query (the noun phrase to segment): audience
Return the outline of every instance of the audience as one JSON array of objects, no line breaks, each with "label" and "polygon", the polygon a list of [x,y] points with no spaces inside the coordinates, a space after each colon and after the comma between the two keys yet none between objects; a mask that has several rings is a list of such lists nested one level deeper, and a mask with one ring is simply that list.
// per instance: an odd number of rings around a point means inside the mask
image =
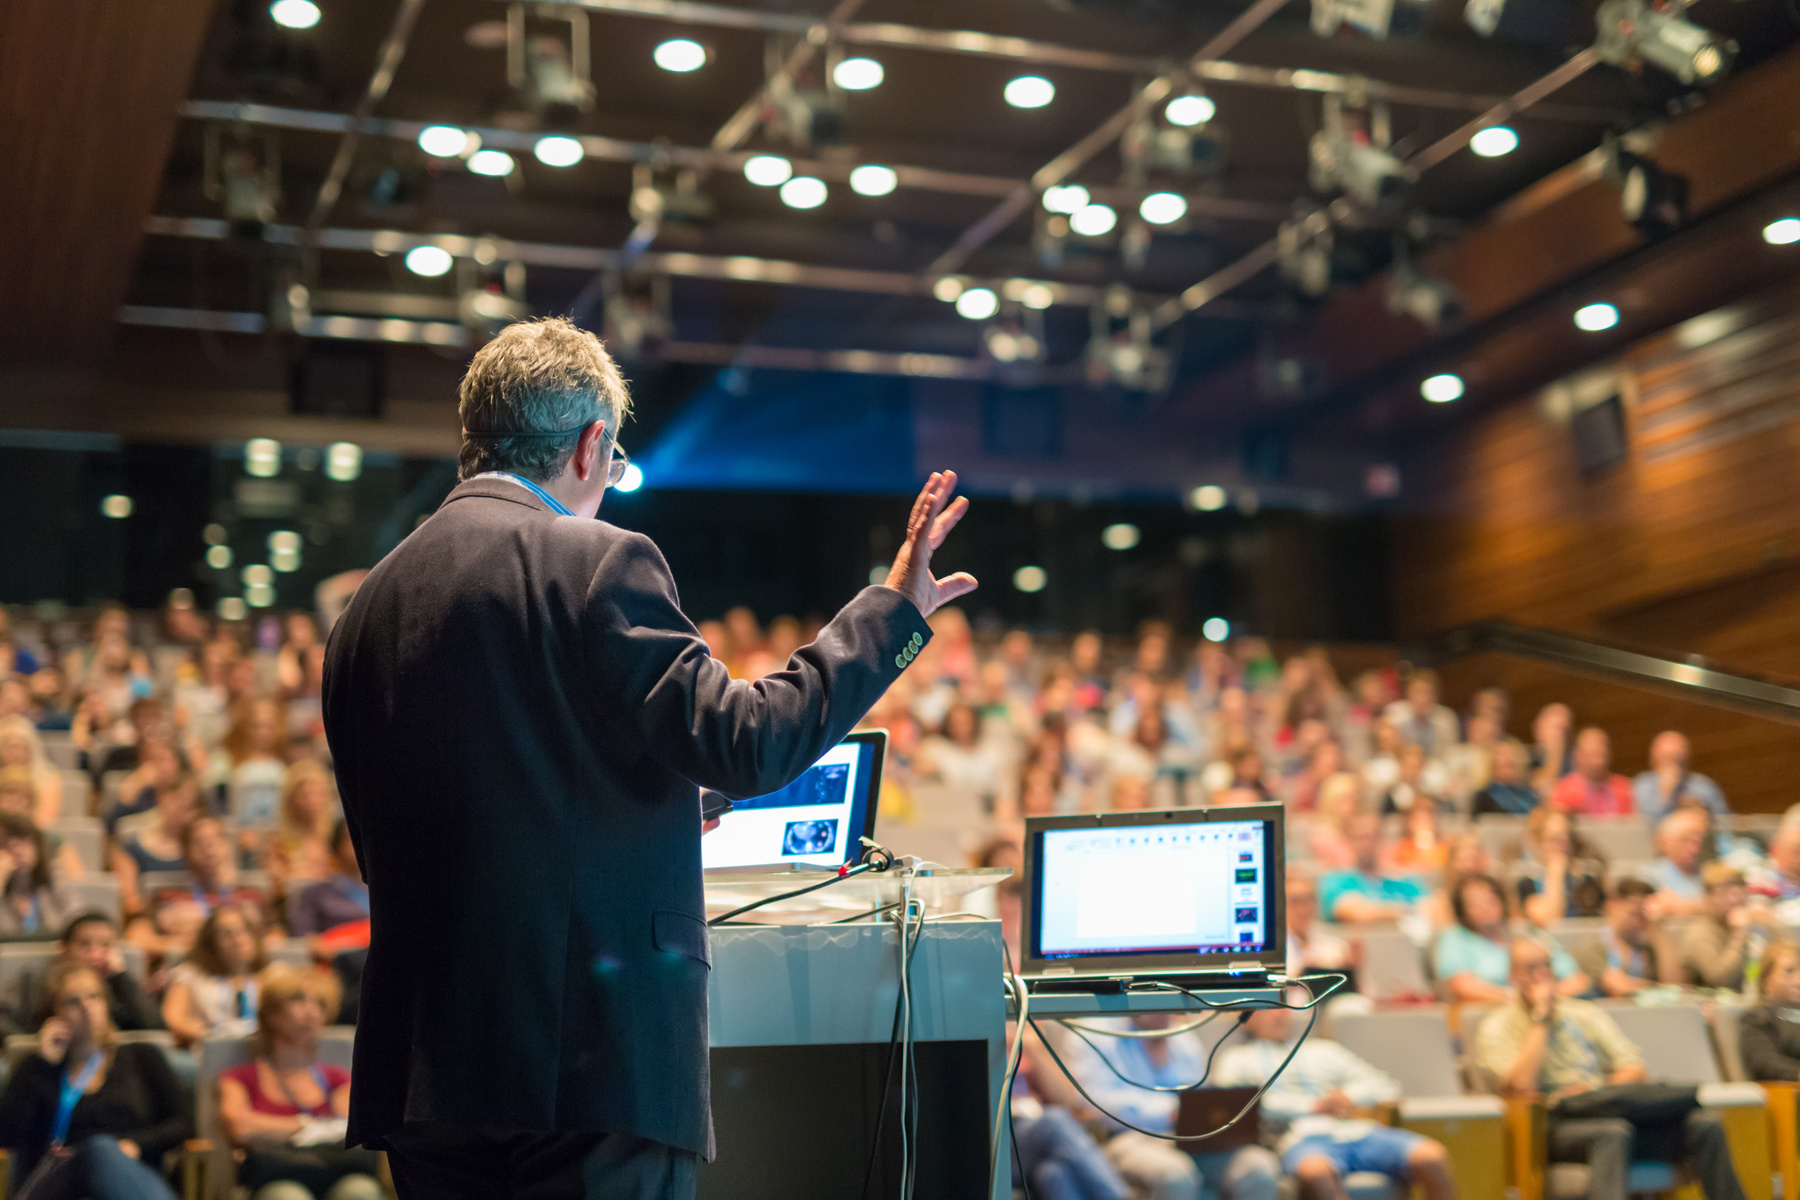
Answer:
[{"label": "audience", "polygon": [[169,978],[162,1009],[165,1024],[179,1046],[190,1047],[209,1036],[241,1036],[251,1033],[258,1008],[259,974],[269,962],[250,919],[236,907],[219,907],[205,919],[183,961],[175,966]]},{"label": "audience", "polygon": [[27,818],[10,811],[0,811],[0,881],[0,938],[46,934],[61,928],[72,914],[72,904],[50,859],[46,835]]},{"label": "audience", "polygon": [[1472,810],[1475,815],[1489,814],[1526,815],[1540,804],[1540,796],[1530,785],[1528,773],[1529,759],[1527,750],[1517,742],[1506,740],[1498,743],[1492,752],[1490,780],[1473,797]]},{"label": "audience", "polygon": [[328,873],[322,880],[307,887],[291,900],[287,908],[289,932],[296,936],[311,937],[348,925],[368,920],[370,913],[368,889],[363,878],[346,822],[339,818],[333,829]]},{"label": "audience", "polygon": [[1427,885],[1412,877],[1385,874],[1380,869],[1382,831],[1380,817],[1365,812],[1352,818],[1345,831],[1352,856],[1352,866],[1327,873],[1321,880],[1319,887],[1321,903],[1328,920],[1341,923],[1394,920],[1409,913],[1427,894]]},{"label": "audience", "polygon": [[1655,841],[1659,856],[1645,870],[1646,879],[1657,887],[1661,911],[1666,915],[1685,914],[1699,910],[1705,891],[1702,870],[1708,824],[1704,810],[1695,808],[1679,808],[1662,819],[1657,828]]},{"label": "audience", "polygon": [[1760,1081],[1800,1081],[1800,1023],[1793,1018],[1800,1009],[1800,943],[1785,939],[1771,942],[1761,961],[1759,973],[1760,1005],[1744,1012],[1738,1019],[1740,1056],[1749,1079]]},{"label": "audience", "polygon": [[1603,905],[1606,865],[1603,858],[1579,837],[1573,814],[1550,808],[1534,809],[1526,823],[1525,852],[1513,870],[1522,913],[1534,924],[1544,928],[1563,919],[1598,916]]},{"label": "audience", "polygon": [[[334,801],[330,774],[323,765],[313,760],[302,760],[291,765],[284,776],[278,802],[278,823],[262,845],[262,864],[275,894],[286,894],[294,885],[302,886],[324,879],[329,872],[331,855],[329,841],[334,821]],[[253,831],[245,830],[245,836],[254,839]]]},{"label": "audience", "polygon": [[1596,727],[1582,729],[1575,742],[1572,771],[1563,777],[1550,792],[1549,803],[1562,811],[1590,815],[1629,815],[1637,810],[1630,782],[1623,776],[1611,772],[1612,756],[1610,739],[1606,732]]},{"label": "audience", "polygon": [[1698,805],[1721,817],[1728,813],[1724,795],[1714,780],[1689,770],[1690,742],[1684,734],[1673,730],[1660,733],[1653,739],[1648,753],[1649,767],[1634,778],[1632,784],[1635,807],[1638,815],[1656,822],[1683,805]]},{"label": "audience", "polygon": [[1680,941],[1679,958],[1681,982],[1700,987],[1739,990],[1744,983],[1746,961],[1757,953],[1751,946],[1752,937],[1766,942],[1766,931],[1773,918],[1766,904],[1748,905],[1744,872],[1723,862],[1708,863],[1702,872],[1704,891],[1697,914],[1688,923]]},{"label": "audience", "polygon": [[[1435,975],[1449,1000],[1466,1003],[1503,1004],[1510,996],[1512,938],[1508,926],[1504,887],[1490,875],[1472,875],[1461,878],[1451,896],[1457,924],[1441,932],[1436,942]],[[1582,995],[1590,989],[1592,983],[1562,947],[1551,940],[1546,940],[1559,995]]]},{"label": "audience", "polygon": [[1586,944],[1573,955],[1584,975],[1597,982],[1602,995],[1625,999],[1663,982],[1663,964],[1671,958],[1660,924],[1650,920],[1650,900],[1656,889],[1640,879],[1628,878],[1617,883],[1606,901],[1604,914],[1606,926],[1597,942]]}]

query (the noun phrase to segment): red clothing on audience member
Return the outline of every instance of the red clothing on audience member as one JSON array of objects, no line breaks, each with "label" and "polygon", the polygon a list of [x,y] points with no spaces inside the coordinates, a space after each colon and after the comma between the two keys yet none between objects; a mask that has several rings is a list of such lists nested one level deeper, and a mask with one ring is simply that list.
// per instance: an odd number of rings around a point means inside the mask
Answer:
[{"label": "red clothing on audience member", "polygon": [[[300,1111],[287,1095],[272,1096],[263,1090],[257,1062],[253,1061],[224,1069],[220,1074],[221,1078],[234,1080],[244,1087],[254,1112],[275,1116],[301,1116]],[[331,1095],[350,1082],[350,1072],[333,1064],[319,1063],[317,1068],[325,1086],[325,1101],[304,1115],[327,1117],[332,1116]]]},{"label": "red clothing on audience member", "polygon": [[1623,775],[1615,774],[1609,776],[1605,786],[1595,786],[1583,775],[1572,773],[1559,780],[1549,796],[1549,805],[1561,811],[1587,815],[1636,815],[1636,806],[1630,782]]}]

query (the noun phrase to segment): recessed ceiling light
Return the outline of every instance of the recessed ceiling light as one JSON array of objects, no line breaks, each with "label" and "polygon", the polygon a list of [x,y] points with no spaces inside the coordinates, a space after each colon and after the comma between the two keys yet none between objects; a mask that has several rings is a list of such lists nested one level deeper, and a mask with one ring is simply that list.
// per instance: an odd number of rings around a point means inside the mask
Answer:
[{"label": "recessed ceiling light", "polygon": [[421,130],[417,139],[419,147],[428,154],[438,157],[455,157],[461,155],[469,148],[470,136],[465,130],[453,126],[441,125],[431,125]]},{"label": "recessed ceiling light", "polygon": [[1766,243],[1776,245],[1789,245],[1800,241],[1800,218],[1788,217],[1774,221],[1765,227],[1762,235]]},{"label": "recessed ceiling light", "polygon": [[1090,201],[1090,194],[1086,188],[1078,184],[1055,185],[1045,189],[1042,202],[1048,212],[1063,214],[1072,214],[1087,206]]},{"label": "recessed ceiling light", "polygon": [[584,156],[584,151],[580,142],[572,137],[557,135],[541,137],[535,144],[533,150],[534,155],[540,162],[553,167],[567,167],[579,162]]},{"label": "recessed ceiling light", "polygon": [[1202,634],[1208,641],[1219,643],[1227,641],[1230,635],[1230,625],[1227,620],[1217,617],[1206,619],[1202,626]]},{"label": "recessed ceiling light", "polygon": [[326,476],[333,481],[344,482],[354,481],[359,475],[362,465],[363,453],[359,445],[349,442],[335,442],[327,448],[325,471]]},{"label": "recessed ceiling light", "polygon": [[936,299],[946,303],[951,303],[958,299],[967,286],[965,281],[955,276],[945,276],[938,279],[933,286],[933,294]]},{"label": "recessed ceiling light", "polygon": [[1190,127],[1206,123],[1216,115],[1216,105],[1210,98],[1201,94],[1188,94],[1173,98],[1165,108],[1165,117],[1172,124],[1184,127]]},{"label": "recessed ceiling light", "polygon": [[1100,237],[1110,232],[1117,224],[1117,214],[1110,206],[1091,202],[1070,216],[1070,227],[1073,232],[1084,237]]},{"label": "recessed ceiling light", "polygon": [[1183,218],[1188,210],[1188,203],[1183,196],[1172,192],[1158,192],[1146,196],[1141,203],[1139,211],[1142,218],[1151,224],[1162,225],[1171,224]]},{"label": "recessed ceiling light", "polygon": [[1460,376],[1452,373],[1440,373],[1423,380],[1420,387],[1421,396],[1428,401],[1435,403],[1447,403],[1457,400],[1464,394],[1465,386]]},{"label": "recessed ceiling light", "polygon": [[878,86],[884,81],[884,69],[879,61],[865,57],[853,57],[839,62],[833,71],[833,80],[838,87],[847,90],[868,90]]},{"label": "recessed ceiling light", "polygon": [[101,502],[100,509],[105,517],[113,519],[124,519],[129,517],[133,510],[133,502],[130,496],[122,494],[111,494],[104,497]]},{"label": "recessed ceiling light", "polygon": [[1102,532],[1102,541],[1104,546],[1115,551],[1129,550],[1139,544],[1141,537],[1140,530],[1136,525],[1128,523],[1117,523],[1107,526]]},{"label": "recessed ceiling light", "polygon": [[1210,512],[1224,508],[1228,501],[1228,494],[1223,487],[1216,485],[1204,485],[1194,488],[1190,495],[1191,502],[1197,510]]},{"label": "recessed ceiling light", "polygon": [[674,73],[689,73],[705,65],[707,52],[700,44],[689,39],[678,38],[661,42],[653,52],[653,59],[659,67]]},{"label": "recessed ceiling light", "polygon": [[1013,574],[1013,582],[1016,589],[1025,593],[1035,593],[1043,590],[1047,583],[1047,572],[1041,567],[1033,565],[1019,567]]},{"label": "recessed ceiling light", "polygon": [[998,297],[991,289],[979,287],[962,291],[955,301],[956,311],[967,319],[982,320],[994,315],[999,305]]},{"label": "recessed ceiling light", "polygon": [[454,261],[450,253],[439,246],[427,244],[414,247],[406,253],[404,261],[408,269],[417,274],[428,277],[442,276],[450,270]]},{"label": "recessed ceiling light", "polygon": [[509,175],[514,170],[515,164],[511,155],[504,151],[491,149],[485,149],[474,152],[467,160],[469,169],[476,174],[493,177],[503,177]]},{"label": "recessed ceiling light", "polygon": [[1048,309],[1055,302],[1055,290],[1047,284],[1034,282],[1025,287],[1021,293],[1020,298],[1025,307],[1036,310]]},{"label": "recessed ceiling light", "polygon": [[321,9],[311,0],[275,0],[269,10],[272,17],[278,24],[291,29],[309,29],[316,25],[321,17]]},{"label": "recessed ceiling light", "polygon": [[1016,108],[1029,109],[1042,108],[1053,100],[1056,87],[1048,80],[1039,76],[1022,76],[1009,81],[1005,87],[1003,95],[1007,103]]},{"label": "recessed ceiling light", "polygon": [[254,438],[245,442],[245,469],[247,474],[258,477],[272,477],[279,474],[281,467],[282,446],[278,440],[267,438]]},{"label": "recessed ceiling light", "polygon": [[1574,322],[1578,329],[1587,332],[1595,332],[1607,330],[1617,325],[1620,318],[1619,310],[1610,303],[1599,302],[1581,307],[1574,315]]},{"label": "recessed ceiling light", "polygon": [[811,209],[820,206],[827,199],[828,189],[824,182],[814,177],[801,176],[790,179],[781,186],[779,194],[782,201],[789,206],[798,209]]},{"label": "recessed ceiling light", "polygon": [[1502,156],[1515,150],[1520,142],[1516,132],[1508,126],[1499,125],[1484,128],[1472,136],[1469,145],[1472,152],[1479,156],[1490,158]]},{"label": "recessed ceiling light", "polygon": [[851,189],[861,195],[874,197],[886,195],[894,191],[897,185],[897,172],[889,167],[872,164],[865,164],[852,170],[849,179]]},{"label": "recessed ceiling light", "polygon": [[778,186],[791,178],[793,174],[792,164],[786,158],[772,155],[757,155],[746,160],[742,169],[746,179],[754,185],[766,187]]}]

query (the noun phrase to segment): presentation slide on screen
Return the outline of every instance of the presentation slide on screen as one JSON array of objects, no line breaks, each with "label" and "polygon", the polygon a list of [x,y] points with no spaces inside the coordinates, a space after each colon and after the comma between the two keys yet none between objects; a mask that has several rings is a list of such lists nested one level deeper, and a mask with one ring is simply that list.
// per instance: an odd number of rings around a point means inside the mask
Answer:
[{"label": "presentation slide on screen", "polygon": [[1102,953],[1255,952],[1264,940],[1263,825],[1258,821],[1056,830],[1042,834],[1040,864],[1043,886],[1037,947],[1043,958]]},{"label": "presentation slide on screen", "polygon": [[732,811],[723,817],[719,828],[702,838],[703,866],[707,869],[793,863],[839,866],[850,857],[849,843],[857,834],[850,829],[853,801],[861,784],[858,745],[852,743],[835,746],[793,783],[777,792],[737,801]]}]

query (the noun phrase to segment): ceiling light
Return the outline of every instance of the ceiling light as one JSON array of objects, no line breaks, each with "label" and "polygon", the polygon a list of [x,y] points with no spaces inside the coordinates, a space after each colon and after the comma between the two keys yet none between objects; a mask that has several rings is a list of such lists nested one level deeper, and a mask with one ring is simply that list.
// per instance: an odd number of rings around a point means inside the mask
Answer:
[{"label": "ceiling light", "polygon": [[1013,107],[1025,109],[1040,108],[1050,103],[1055,94],[1054,84],[1041,76],[1020,76],[1008,82],[1003,93],[1005,101]]},{"label": "ceiling light", "polygon": [[308,29],[316,25],[321,17],[321,11],[312,0],[275,0],[269,10],[272,18],[280,25],[293,29]]},{"label": "ceiling light", "polygon": [[221,620],[232,622],[244,620],[247,615],[245,603],[240,597],[228,596],[220,599],[216,607],[216,613]]},{"label": "ceiling light", "polygon": [[1139,528],[1135,524],[1125,523],[1118,523],[1107,526],[1102,532],[1102,544],[1108,548],[1117,551],[1126,551],[1138,545],[1141,537]]},{"label": "ceiling light", "polygon": [[1073,232],[1083,237],[1100,237],[1110,232],[1117,224],[1117,214],[1109,205],[1090,203],[1070,216],[1070,227]]},{"label": "ceiling light", "polygon": [[1188,210],[1188,203],[1183,196],[1172,192],[1158,192],[1146,196],[1141,203],[1139,211],[1141,217],[1150,224],[1161,225],[1171,224],[1185,217]]},{"label": "ceiling light", "polygon": [[273,477],[280,472],[282,448],[278,440],[266,438],[255,438],[245,443],[245,469],[248,474],[259,477]]},{"label": "ceiling light", "polygon": [[227,569],[232,565],[233,555],[230,547],[223,545],[213,545],[206,551],[205,560],[208,566],[220,570]]},{"label": "ceiling light", "polygon": [[1172,99],[1165,108],[1165,117],[1173,125],[1188,127],[1204,124],[1212,120],[1216,113],[1216,105],[1209,97],[1199,94],[1188,94]]},{"label": "ceiling light", "polygon": [[104,516],[114,519],[121,519],[128,518],[133,510],[133,502],[129,496],[121,494],[110,494],[103,498],[100,505],[100,510]]},{"label": "ceiling light", "polygon": [[935,298],[946,303],[952,303],[960,297],[965,289],[966,285],[962,279],[954,276],[945,276],[937,280],[933,286],[933,294]]},{"label": "ceiling light", "polygon": [[886,195],[894,191],[897,185],[897,172],[890,167],[869,164],[856,167],[850,174],[849,180],[852,190],[862,195],[874,197]]},{"label": "ceiling light", "polygon": [[824,182],[814,177],[801,176],[790,179],[781,186],[779,194],[782,201],[789,206],[798,209],[811,209],[820,206],[826,199],[828,191]]},{"label": "ceiling light", "polygon": [[1041,591],[1047,585],[1047,573],[1043,568],[1033,565],[1026,565],[1016,570],[1013,575],[1013,584],[1017,590],[1029,594]]},{"label": "ceiling light", "polygon": [[1517,133],[1509,127],[1502,125],[1496,125],[1481,129],[1472,136],[1469,145],[1472,152],[1481,157],[1490,158],[1502,156],[1511,152],[1518,147],[1519,141]]},{"label": "ceiling light", "polygon": [[1765,242],[1774,245],[1789,245],[1800,241],[1800,218],[1789,217],[1775,220],[1764,228],[1762,235]]},{"label": "ceiling light", "polygon": [[1020,356],[1019,338],[1002,328],[990,328],[984,338],[989,354],[997,361],[1007,363],[1016,361]]},{"label": "ceiling light", "polygon": [[955,301],[955,306],[958,313],[966,318],[973,320],[983,320],[992,316],[998,311],[999,301],[997,296],[991,289],[979,287],[962,291]]},{"label": "ceiling light", "polygon": [[618,483],[614,485],[613,490],[626,493],[634,492],[642,486],[644,477],[641,468],[635,463],[628,463]]},{"label": "ceiling light", "polygon": [[584,157],[584,151],[580,142],[574,138],[559,135],[541,137],[534,145],[533,152],[536,158],[546,165],[559,168],[574,165]]},{"label": "ceiling light", "polygon": [[692,40],[678,38],[662,42],[654,49],[653,58],[659,67],[674,73],[685,73],[694,71],[706,64],[706,51],[700,44]]},{"label": "ceiling light", "polygon": [[275,590],[271,583],[260,585],[248,585],[245,590],[244,602],[251,607],[264,608],[273,606],[275,602]]},{"label": "ceiling light", "polygon": [[770,187],[778,186],[792,178],[793,172],[792,165],[786,158],[772,155],[758,155],[750,158],[744,163],[743,173],[747,181],[757,186]]},{"label": "ceiling light", "polygon": [[240,574],[241,580],[246,587],[262,587],[271,585],[273,581],[273,570],[266,564],[253,564],[244,568]]},{"label": "ceiling light", "polygon": [[880,85],[884,79],[884,69],[879,61],[865,57],[853,57],[839,62],[833,71],[833,80],[839,88],[857,91],[872,89]]},{"label": "ceiling light", "polygon": [[1208,641],[1219,643],[1227,641],[1230,635],[1230,627],[1229,622],[1222,618],[1214,617],[1204,621],[1202,628],[1203,635]]},{"label": "ceiling light", "polygon": [[1613,304],[1601,302],[1587,305],[1577,310],[1574,316],[1574,322],[1578,329],[1587,332],[1595,332],[1607,330],[1618,324],[1620,313]]},{"label": "ceiling light", "polygon": [[1223,487],[1216,485],[1203,485],[1191,490],[1190,499],[1196,510],[1211,512],[1224,508],[1228,501],[1228,495]]},{"label": "ceiling light", "polygon": [[493,177],[503,177],[511,174],[515,165],[511,155],[503,151],[491,149],[483,149],[472,154],[467,161],[469,169],[476,174]]},{"label": "ceiling light", "polygon": [[1440,373],[1423,380],[1419,389],[1424,399],[1434,403],[1447,403],[1457,400],[1464,394],[1465,386],[1460,376],[1452,373]]},{"label": "ceiling light", "polygon": [[1090,201],[1090,194],[1086,188],[1078,184],[1069,184],[1046,188],[1043,194],[1043,205],[1048,212],[1063,214],[1072,214],[1087,206]]},{"label": "ceiling light", "polygon": [[404,261],[407,268],[416,274],[428,277],[442,276],[450,270],[454,260],[449,252],[436,245],[427,244],[415,247],[406,253]]},{"label": "ceiling light", "polygon": [[1049,285],[1042,283],[1031,283],[1022,290],[1020,298],[1025,307],[1036,310],[1048,309],[1055,302],[1055,290]]},{"label": "ceiling light", "polygon": [[204,527],[202,532],[203,540],[210,546],[217,546],[224,545],[228,540],[228,532],[222,524],[216,523],[210,523]]},{"label": "ceiling light", "polygon": [[431,125],[421,129],[417,141],[421,149],[428,154],[438,157],[458,157],[469,148],[471,137],[466,131],[455,126]]},{"label": "ceiling light", "polygon": [[329,446],[326,453],[325,474],[329,479],[339,482],[352,482],[359,476],[363,458],[363,452],[357,444],[349,442],[336,442]]}]

